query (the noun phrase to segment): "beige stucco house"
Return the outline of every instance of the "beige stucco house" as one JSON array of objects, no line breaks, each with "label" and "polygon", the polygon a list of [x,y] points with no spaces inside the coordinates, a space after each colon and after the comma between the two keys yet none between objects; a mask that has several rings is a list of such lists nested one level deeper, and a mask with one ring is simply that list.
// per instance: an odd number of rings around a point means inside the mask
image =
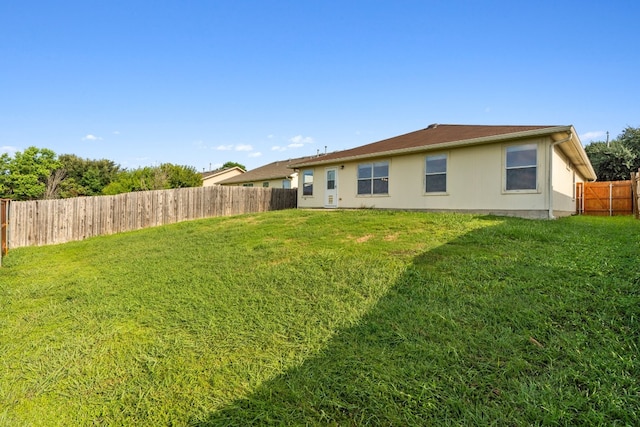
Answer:
[{"label": "beige stucco house", "polygon": [[313,157],[302,157],[300,158],[277,161],[248,171],[244,174],[232,177],[219,182],[220,185],[229,185],[255,187],[286,188],[298,188],[298,172],[291,168],[291,164],[311,159]]},{"label": "beige stucco house", "polygon": [[576,213],[576,183],[596,180],[596,175],[573,126],[513,126],[445,125],[432,124],[425,129],[347,150],[317,156],[291,165],[299,172],[301,181],[298,191],[298,208],[371,208],[468,212],[536,218],[553,218]]},{"label": "beige stucco house", "polygon": [[244,174],[246,172],[241,168],[236,166],[231,168],[219,169],[215,170],[201,173],[203,185],[201,186],[212,186],[220,183],[220,182],[233,177]]}]

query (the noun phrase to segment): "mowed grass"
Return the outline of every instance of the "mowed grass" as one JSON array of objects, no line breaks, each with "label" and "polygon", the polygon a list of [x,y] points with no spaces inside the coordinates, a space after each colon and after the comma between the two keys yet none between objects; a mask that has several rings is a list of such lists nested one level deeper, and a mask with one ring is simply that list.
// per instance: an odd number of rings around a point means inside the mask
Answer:
[{"label": "mowed grass", "polygon": [[640,222],[629,217],[606,218],[578,217],[546,221],[466,215],[373,211],[288,211],[195,221],[57,246],[11,250],[0,271],[0,425],[56,426],[81,425],[240,425],[640,425],[640,256]]}]

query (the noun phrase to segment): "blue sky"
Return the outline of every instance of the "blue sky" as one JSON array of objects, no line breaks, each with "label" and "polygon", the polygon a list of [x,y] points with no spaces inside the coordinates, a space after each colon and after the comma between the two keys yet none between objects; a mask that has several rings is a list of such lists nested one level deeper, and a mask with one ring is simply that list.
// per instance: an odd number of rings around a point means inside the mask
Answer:
[{"label": "blue sky", "polygon": [[93,159],[109,158],[127,169],[168,162],[195,167],[199,172],[232,160],[244,164],[250,169],[278,160],[349,148],[420,129],[432,123],[471,124],[574,125],[583,143],[617,136],[626,126],[640,127],[640,25],[640,3],[636,1],[403,1],[264,0],[98,1],[18,1],[0,0],[0,152],[10,153],[33,146]]}]

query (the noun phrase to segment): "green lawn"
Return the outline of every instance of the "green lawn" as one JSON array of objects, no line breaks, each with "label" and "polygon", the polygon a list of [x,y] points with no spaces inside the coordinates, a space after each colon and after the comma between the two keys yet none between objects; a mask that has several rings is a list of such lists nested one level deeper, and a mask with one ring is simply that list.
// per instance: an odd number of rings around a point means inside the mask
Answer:
[{"label": "green lawn", "polygon": [[294,210],[196,221],[49,247],[11,250],[0,270],[0,425],[34,426],[107,425],[225,425],[640,425],[640,221],[629,218],[573,217],[550,222],[482,216],[373,211],[301,211]]}]

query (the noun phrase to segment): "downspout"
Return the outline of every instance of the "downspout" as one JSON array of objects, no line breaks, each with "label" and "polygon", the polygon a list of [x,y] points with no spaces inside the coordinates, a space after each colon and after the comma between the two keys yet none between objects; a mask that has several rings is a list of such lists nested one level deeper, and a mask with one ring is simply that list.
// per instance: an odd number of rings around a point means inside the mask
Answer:
[{"label": "downspout", "polygon": [[554,148],[555,146],[572,140],[572,133],[569,133],[568,137],[562,140],[550,143],[549,159],[548,166],[549,166],[548,183],[548,219],[555,219],[553,212],[553,160]]}]

